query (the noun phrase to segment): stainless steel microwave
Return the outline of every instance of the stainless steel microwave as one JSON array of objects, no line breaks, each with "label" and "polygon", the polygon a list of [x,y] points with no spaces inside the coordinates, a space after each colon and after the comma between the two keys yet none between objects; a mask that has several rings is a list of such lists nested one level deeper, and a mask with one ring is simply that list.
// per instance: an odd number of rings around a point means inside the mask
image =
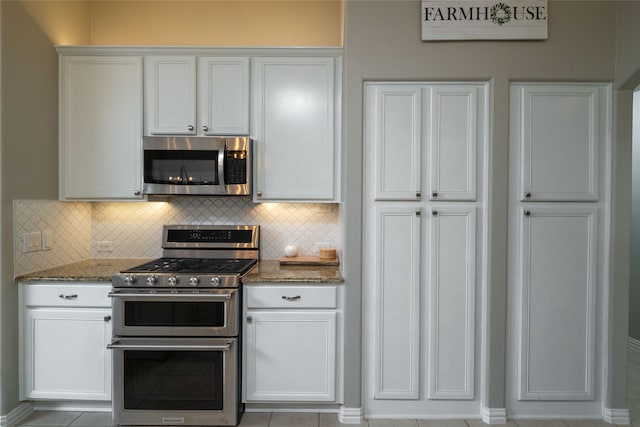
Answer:
[{"label": "stainless steel microwave", "polygon": [[144,137],[143,142],[144,172],[144,194],[153,195],[249,195],[251,190],[251,140],[247,137],[181,137]]}]

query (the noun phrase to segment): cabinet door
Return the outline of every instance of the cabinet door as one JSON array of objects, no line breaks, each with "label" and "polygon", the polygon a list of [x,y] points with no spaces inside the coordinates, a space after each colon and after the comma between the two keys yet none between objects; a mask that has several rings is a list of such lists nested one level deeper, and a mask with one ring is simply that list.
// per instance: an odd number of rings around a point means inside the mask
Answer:
[{"label": "cabinet door", "polygon": [[193,135],[197,133],[196,125],[196,62],[195,57],[183,56],[176,57],[145,57],[145,107],[146,111],[145,130],[145,135],[177,134],[188,135]]},{"label": "cabinet door", "polygon": [[410,206],[375,206],[374,267],[374,336],[373,341],[374,399],[418,399],[420,371],[419,365],[420,337],[420,242],[421,238],[419,210]]},{"label": "cabinet door", "polygon": [[283,200],[316,201],[335,201],[336,166],[335,161],[335,143],[338,137],[335,124],[336,116],[336,60],[332,58],[256,58],[252,64],[252,89],[254,94],[252,110],[253,132],[255,136],[256,168],[256,201]]},{"label": "cabinet door", "polygon": [[475,331],[476,223],[475,207],[465,208],[446,206],[432,211],[430,225],[429,284],[429,330],[428,373],[429,383],[428,394],[430,399],[474,399],[474,363]]},{"label": "cabinet door", "polygon": [[24,399],[91,400],[111,400],[111,354],[106,348],[111,339],[110,309],[79,309],[27,308],[24,312],[24,352],[23,356],[24,370]]},{"label": "cabinet door", "polygon": [[279,311],[247,311],[246,334],[245,340],[246,362],[245,370],[246,380],[246,401],[310,401],[327,402],[335,400],[336,352],[336,311]]},{"label": "cabinet door", "polygon": [[380,85],[376,84],[366,88],[366,150],[371,150],[369,166],[371,167],[375,182],[373,196],[375,200],[419,200],[421,189],[421,128],[423,124],[423,90],[420,86],[406,85]]},{"label": "cabinet door", "polygon": [[199,125],[204,135],[249,135],[249,59],[240,57],[200,57],[198,61],[198,109]]},{"label": "cabinet door", "polygon": [[60,57],[60,200],[141,199],[142,175],[141,169],[142,137],[142,65],[140,57]]},{"label": "cabinet door", "polygon": [[567,206],[555,208],[525,208],[520,210],[519,284],[516,291],[518,296],[518,352],[517,375],[519,400],[592,400],[594,395],[594,371],[596,320],[595,304],[597,236],[596,208]]},{"label": "cabinet door", "polygon": [[513,137],[518,143],[520,154],[520,200],[543,201],[594,201],[598,199],[598,148],[604,145],[602,140],[606,131],[608,110],[606,106],[606,96],[602,85],[522,85],[512,86],[512,109]]},{"label": "cabinet door", "polygon": [[468,85],[434,85],[432,89],[431,102],[431,117],[429,129],[430,165],[431,200],[476,200],[476,148],[479,139],[478,130],[478,87]]}]

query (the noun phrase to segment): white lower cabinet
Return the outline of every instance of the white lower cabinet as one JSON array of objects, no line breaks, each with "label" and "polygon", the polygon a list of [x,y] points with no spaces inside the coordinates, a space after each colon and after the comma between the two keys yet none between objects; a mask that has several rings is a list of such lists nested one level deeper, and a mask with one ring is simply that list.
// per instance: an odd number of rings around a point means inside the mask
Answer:
[{"label": "white lower cabinet", "polygon": [[108,295],[110,284],[77,284],[20,284],[20,349],[21,353],[20,398],[24,400],[78,400],[107,401],[111,399],[111,356],[106,347],[111,338],[111,307]]},{"label": "white lower cabinet", "polygon": [[338,363],[338,326],[339,318],[337,292],[337,286],[262,286],[245,286],[245,316],[243,376],[245,383],[243,388],[246,402],[333,402],[337,401],[336,382]]}]

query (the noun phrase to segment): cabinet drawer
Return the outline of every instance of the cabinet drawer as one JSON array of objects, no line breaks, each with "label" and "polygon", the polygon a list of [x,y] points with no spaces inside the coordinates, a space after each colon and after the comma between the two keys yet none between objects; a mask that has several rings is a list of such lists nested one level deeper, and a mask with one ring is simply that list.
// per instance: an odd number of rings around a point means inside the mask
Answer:
[{"label": "cabinet drawer", "polygon": [[245,287],[247,298],[247,308],[337,308],[337,292],[335,286],[318,286],[314,287],[308,286],[266,286],[262,287]]},{"label": "cabinet drawer", "polygon": [[23,290],[24,306],[30,306],[67,307],[111,307],[111,302],[108,294],[111,288],[110,284],[86,284],[79,285],[55,284],[39,284],[21,285],[25,288]]}]

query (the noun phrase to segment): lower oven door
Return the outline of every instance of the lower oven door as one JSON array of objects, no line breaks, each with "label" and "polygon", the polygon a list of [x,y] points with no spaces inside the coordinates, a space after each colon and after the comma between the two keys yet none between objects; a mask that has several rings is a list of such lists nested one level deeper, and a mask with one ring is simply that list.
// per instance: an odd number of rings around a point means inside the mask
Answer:
[{"label": "lower oven door", "polygon": [[239,398],[238,349],[237,338],[117,338],[107,347],[113,350],[113,424],[121,425],[235,425],[239,422],[240,412]]},{"label": "lower oven door", "polygon": [[190,336],[207,337],[218,336],[225,337],[238,335],[240,288],[231,289],[175,290],[160,290],[138,289],[116,290],[109,294],[113,301],[113,336],[138,336],[142,337],[165,336]]}]

